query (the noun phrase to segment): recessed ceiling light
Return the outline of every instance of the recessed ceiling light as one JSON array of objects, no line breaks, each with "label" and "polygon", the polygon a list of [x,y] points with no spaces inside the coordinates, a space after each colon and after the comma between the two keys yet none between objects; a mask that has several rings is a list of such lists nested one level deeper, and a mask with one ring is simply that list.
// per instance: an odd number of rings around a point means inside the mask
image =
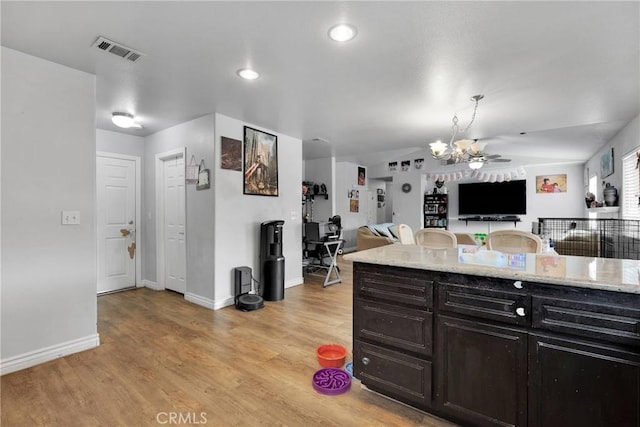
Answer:
[{"label": "recessed ceiling light", "polygon": [[260,75],[256,71],[246,68],[237,71],[238,76],[239,76],[244,79],[249,80],[253,80],[258,79]]},{"label": "recessed ceiling light", "polygon": [[141,124],[136,123],[133,115],[128,113],[120,112],[112,112],[112,122],[117,126],[123,128],[142,128]]},{"label": "recessed ceiling light", "polygon": [[339,24],[330,28],[328,32],[329,37],[333,40],[339,42],[346,42],[352,40],[357,34],[357,29],[353,26],[349,24]]}]

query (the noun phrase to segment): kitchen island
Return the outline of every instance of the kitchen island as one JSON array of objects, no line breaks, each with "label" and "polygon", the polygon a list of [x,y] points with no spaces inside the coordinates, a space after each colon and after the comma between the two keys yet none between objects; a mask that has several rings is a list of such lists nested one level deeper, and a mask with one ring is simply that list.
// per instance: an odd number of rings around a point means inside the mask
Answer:
[{"label": "kitchen island", "polygon": [[465,425],[482,426],[640,426],[640,265],[639,261],[535,254],[506,254],[463,246],[457,249],[431,250],[419,246],[393,244],[347,255],[345,259],[354,261],[353,339],[354,375],[368,388],[417,408]]}]

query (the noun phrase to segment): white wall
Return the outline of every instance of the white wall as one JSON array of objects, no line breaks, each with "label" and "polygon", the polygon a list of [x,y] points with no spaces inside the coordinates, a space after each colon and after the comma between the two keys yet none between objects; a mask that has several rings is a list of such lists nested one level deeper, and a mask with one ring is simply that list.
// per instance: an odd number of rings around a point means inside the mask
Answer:
[{"label": "white wall", "polygon": [[333,214],[332,206],[336,196],[334,189],[333,176],[333,158],[324,158],[319,159],[308,160],[304,162],[304,181],[311,181],[319,185],[323,183],[326,185],[329,197],[327,200],[322,196],[314,198],[313,205],[313,214],[312,221],[319,222],[327,221]]},{"label": "white wall", "polygon": [[116,132],[99,129],[96,130],[96,151],[122,154],[144,158],[144,147],[145,139],[142,137]]},{"label": "white wall", "polygon": [[[1,352],[2,374],[98,345],[96,291],[96,194],[95,163],[96,146],[95,77],[91,75],[9,49],[2,46],[1,99],[2,181],[2,239]],[[79,210],[81,224],[61,226],[62,210]]]},{"label": "white wall", "polygon": [[[335,165],[335,202],[336,208],[335,213],[341,216],[343,231],[343,237],[345,240],[345,250],[349,251],[355,248],[356,244],[355,237],[355,231],[359,227],[367,224],[367,211],[369,204],[366,191],[369,180],[368,171],[365,186],[358,185],[358,169],[359,165],[348,162],[337,162]],[[347,193],[352,190],[357,190],[359,193],[359,212],[350,212],[350,200]]]},{"label": "white wall", "polygon": [[[189,164],[192,154],[198,162],[204,158],[205,167],[210,169],[210,178],[213,174],[214,164],[214,116],[210,114],[156,133],[145,138],[144,187],[143,211],[144,215],[144,257],[143,278],[152,281],[160,280],[156,277],[156,211],[155,154],[186,146],[185,164]],[[200,304],[211,307],[214,299],[214,215],[216,191],[213,187],[205,190],[197,191],[194,184],[187,184],[186,193],[186,279],[187,283],[185,297]]]},{"label": "white wall", "polygon": [[[608,182],[615,186],[619,191],[618,195],[622,195],[622,158],[629,153],[637,151],[640,146],[640,115],[633,119],[619,132],[600,150],[591,158],[587,161],[586,166],[589,171],[589,176],[597,175],[599,185],[597,197],[598,201],[603,201],[602,185],[602,181]],[[600,159],[604,152],[614,147],[614,173],[606,178],[602,178],[600,172]],[[619,205],[622,206],[622,200],[619,200]]]},{"label": "white wall", "polygon": [[[449,198],[449,215],[450,225],[449,230],[454,232],[483,233],[503,229],[510,229],[514,228],[525,231],[532,231],[532,225],[539,217],[564,218],[584,218],[583,164],[572,164],[545,165],[525,167],[527,186],[527,215],[519,215],[521,221],[514,226],[514,222],[471,222],[467,223],[458,220],[458,183],[477,182],[477,180],[469,179],[445,184],[448,190]],[[567,174],[567,193],[543,193],[537,194],[535,186],[537,176],[559,175],[560,174]],[[433,190],[433,182],[429,182],[426,190]]]},{"label": "white wall", "polygon": [[[583,164],[565,163],[553,165],[524,166],[527,182],[527,215],[520,215],[521,221],[514,226],[518,229],[531,232],[531,223],[541,217],[584,217],[584,189]],[[401,158],[390,159],[369,169],[370,175],[381,178],[391,176],[393,180],[393,190],[387,193],[393,206],[393,223],[407,223],[415,230],[423,227],[423,192],[432,192],[434,185],[433,181],[426,181],[424,174],[438,172],[451,172],[463,169],[463,166],[442,166],[423,151],[419,151],[414,154],[406,155]],[[464,180],[445,183],[449,193],[449,230],[456,232],[483,233],[500,229],[513,228],[515,223],[503,222],[468,222],[458,221],[458,184],[465,182],[479,182],[471,177]],[[556,174],[567,174],[568,188],[566,193],[535,194],[535,178],[539,175],[553,175]],[[399,167],[401,160],[411,160],[411,169],[404,173],[400,167],[394,172],[388,172],[388,162],[397,160]],[[413,160],[416,158],[425,158],[422,170],[415,170]],[[500,168],[485,166],[482,171],[493,171],[510,170],[514,167]],[[412,189],[409,194],[402,193],[401,188],[404,183],[411,183]]]},{"label": "white wall", "polygon": [[[302,230],[301,207],[302,157],[302,145],[301,140],[216,113],[215,118],[215,159],[213,187],[216,194],[215,219],[215,303],[217,307],[231,304],[233,300],[233,268],[240,266],[250,266],[255,279],[260,280],[259,261],[260,227],[261,222],[273,220],[284,220],[283,237],[283,254],[285,258],[285,288],[303,283],[302,270]],[[224,170],[220,168],[220,140],[221,136],[243,141],[243,129],[245,125],[276,135],[278,139],[278,175],[279,197],[243,195],[243,175],[242,171]]]}]

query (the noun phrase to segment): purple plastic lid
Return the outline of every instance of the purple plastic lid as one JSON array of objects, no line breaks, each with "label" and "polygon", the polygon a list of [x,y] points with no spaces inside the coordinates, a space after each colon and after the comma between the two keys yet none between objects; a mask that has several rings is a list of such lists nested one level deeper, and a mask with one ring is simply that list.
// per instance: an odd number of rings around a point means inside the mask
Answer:
[{"label": "purple plastic lid", "polygon": [[320,393],[328,395],[336,395],[341,394],[349,390],[351,383],[351,379],[349,374],[343,370],[338,368],[324,368],[315,372],[312,383],[315,390]]}]

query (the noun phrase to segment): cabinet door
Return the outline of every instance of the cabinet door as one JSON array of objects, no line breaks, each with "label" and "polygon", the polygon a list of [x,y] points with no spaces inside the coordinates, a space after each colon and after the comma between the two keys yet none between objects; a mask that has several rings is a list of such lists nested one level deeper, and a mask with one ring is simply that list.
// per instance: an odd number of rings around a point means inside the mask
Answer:
[{"label": "cabinet door", "polygon": [[527,421],[526,407],[527,403],[527,333],[520,329],[506,326],[499,326],[440,315],[437,321],[436,371],[435,384],[437,406],[446,413],[468,424],[480,426],[525,426]]},{"label": "cabinet door", "polygon": [[354,376],[371,389],[398,400],[423,409],[431,406],[432,375],[431,362],[409,356],[377,346],[367,344],[356,340],[354,344]]},{"label": "cabinet door", "polygon": [[541,334],[531,334],[530,339],[530,381],[529,420],[530,426],[542,426],[561,425],[565,427],[605,426],[628,427],[640,426],[640,355],[636,352],[605,345],[591,343],[575,339],[567,339]]}]

